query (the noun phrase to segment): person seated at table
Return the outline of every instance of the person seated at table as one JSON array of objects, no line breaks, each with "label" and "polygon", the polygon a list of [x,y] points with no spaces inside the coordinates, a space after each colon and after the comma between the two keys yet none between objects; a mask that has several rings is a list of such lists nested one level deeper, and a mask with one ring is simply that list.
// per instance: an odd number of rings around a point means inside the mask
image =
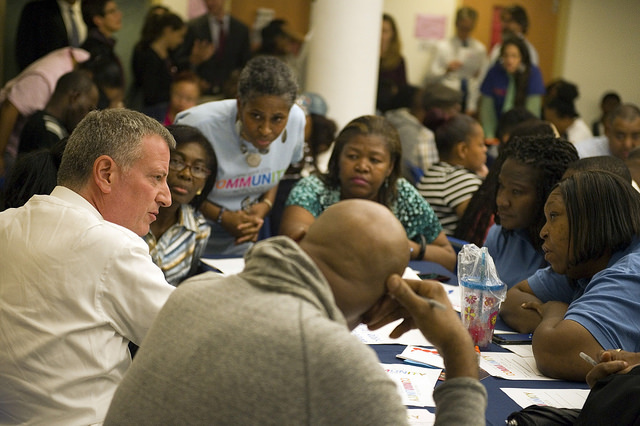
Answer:
[{"label": "person seated at table", "polygon": [[329,163],[328,172],[322,175],[303,178],[291,191],[281,221],[280,233],[298,241],[314,221],[327,207],[343,199],[360,198],[375,201],[388,207],[405,227],[412,259],[436,262],[452,271],[456,262],[456,255],[431,207],[410,183],[401,177],[401,144],[397,132],[387,119],[379,116],[363,116],[350,121],[338,135]]},{"label": "person seated at table", "polygon": [[201,256],[209,238],[211,229],[202,214],[198,209],[213,186],[217,170],[217,163],[214,151],[209,142],[200,131],[193,127],[184,125],[172,125],[167,128],[176,141],[176,147],[172,150],[167,179],[172,201],[170,206],[160,208],[156,219],[150,226],[150,230],[144,238],[149,246],[152,259],[162,270],[168,283],[176,286],[183,280],[197,273]]},{"label": "person seated at table", "polygon": [[[410,258],[404,228],[385,206],[366,200],[344,200],[330,207],[312,224],[299,244],[282,235],[259,242],[247,252],[244,270],[237,275],[222,278],[211,272],[191,278],[178,287],[159,315],[114,397],[104,425],[147,423],[256,424],[407,424],[407,414],[394,384],[382,369],[374,352],[349,332],[382,300],[393,302],[384,306],[402,306],[405,321],[395,333],[399,334],[414,323],[441,352],[447,367],[447,380],[434,391],[438,419],[453,424],[483,424],[487,393],[477,379],[478,365],[471,338],[450,305],[444,289],[436,282],[405,282],[400,277]],[[432,308],[425,296],[446,304],[446,310]],[[388,293],[394,300],[383,298]]]},{"label": "person seated at table", "polygon": [[201,208],[211,227],[214,238],[210,239],[205,252],[206,256],[223,255],[241,256],[257,240],[265,218],[272,208],[280,179],[290,165],[303,159],[305,118],[303,110],[295,103],[298,87],[291,69],[277,58],[268,56],[256,56],[247,63],[238,79],[238,98],[205,103],[179,113],[174,123],[190,125],[199,129],[211,143],[217,156],[219,167],[216,183]]},{"label": "person seated at table", "polygon": [[99,424],[103,422],[113,393],[131,362],[128,343],[141,344],[154,318],[175,288],[167,283],[160,269],[152,262],[141,236],[146,234],[160,207],[169,205],[171,200],[166,178],[173,138],[160,123],[140,113],[124,109],[89,112],[69,136],[58,172],[58,184],[49,195],[34,195],[23,207],[0,212],[0,281],[2,285],[0,301],[0,423],[20,424],[75,425]]},{"label": "person seated at table", "polygon": [[499,276],[509,288],[530,276],[540,268],[547,266],[541,246],[543,242],[538,235],[545,221],[543,211],[544,203],[553,186],[559,181],[570,163],[579,159],[575,147],[568,141],[551,137],[531,137],[527,138],[516,138],[505,146],[501,154],[501,165],[493,204],[496,223],[491,227],[484,243],[493,259]]},{"label": "person seated at table", "polygon": [[447,235],[453,235],[459,219],[463,214],[474,192],[478,189],[482,182],[480,175],[486,175],[486,155],[487,149],[482,128],[478,122],[469,116],[460,114],[443,123],[436,131],[435,139],[438,150],[440,161],[430,166],[417,184],[418,191],[432,207]]},{"label": "person seated at table", "polygon": [[[487,175],[478,189],[473,195],[458,224],[454,237],[475,244],[480,247],[484,244],[489,230],[494,223],[495,205],[494,203],[498,186],[498,178],[505,156],[500,154],[491,164]],[[524,137],[548,137],[553,138],[558,136],[552,124],[536,119],[520,123],[511,129],[509,138],[499,146],[498,152],[502,152],[509,141]]]},{"label": "person seated at table", "polygon": [[640,323],[637,313],[640,308],[640,294],[637,290],[640,285],[640,197],[628,182],[616,175],[603,171],[585,171],[576,173],[560,182],[548,197],[544,210],[547,221],[539,233],[544,242],[542,248],[554,274],[545,268],[507,291],[507,297],[501,308],[501,315],[507,325],[521,332],[533,332],[533,351],[538,367],[543,374],[555,378],[584,381],[589,368],[589,364],[576,360],[580,351],[595,358],[598,351],[617,348],[629,351],[640,351]]},{"label": "person seated at table", "polygon": [[575,423],[577,425],[594,424],[594,420],[606,424],[628,425],[637,424],[640,413],[640,407],[632,402],[637,400],[640,387],[640,368],[637,368],[640,363],[640,353],[623,351],[619,349],[599,352],[598,359],[599,363],[590,370],[586,377],[587,383],[592,388]]}]

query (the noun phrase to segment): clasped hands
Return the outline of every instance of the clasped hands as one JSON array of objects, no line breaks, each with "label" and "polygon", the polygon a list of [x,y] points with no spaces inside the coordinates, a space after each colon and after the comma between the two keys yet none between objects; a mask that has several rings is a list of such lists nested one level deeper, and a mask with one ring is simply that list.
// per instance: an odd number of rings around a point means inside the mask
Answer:
[{"label": "clasped hands", "polygon": [[249,209],[245,210],[231,211],[227,211],[227,217],[225,217],[225,228],[236,238],[235,243],[240,244],[246,242],[256,242],[258,237],[259,232],[264,223],[264,217],[268,212],[268,207],[262,203],[258,203],[252,205]]}]

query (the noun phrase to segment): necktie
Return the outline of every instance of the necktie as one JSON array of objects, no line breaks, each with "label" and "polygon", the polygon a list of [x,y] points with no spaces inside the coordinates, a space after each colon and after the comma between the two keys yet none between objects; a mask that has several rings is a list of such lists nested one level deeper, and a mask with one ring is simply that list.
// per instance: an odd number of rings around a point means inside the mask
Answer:
[{"label": "necktie", "polygon": [[68,13],[70,21],[71,29],[71,34],[69,38],[69,42],[70,46],[75,47],[79,47],[80,44],[79,39],[79,35],[74,13],[71,5],[68,5]]}]

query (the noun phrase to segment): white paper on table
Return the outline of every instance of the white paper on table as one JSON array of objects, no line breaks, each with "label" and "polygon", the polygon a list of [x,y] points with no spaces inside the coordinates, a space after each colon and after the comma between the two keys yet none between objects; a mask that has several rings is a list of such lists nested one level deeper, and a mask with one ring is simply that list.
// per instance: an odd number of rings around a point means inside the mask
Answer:
[{"label": "white paper on table", "polygon": [[442,285],[447,293],[449,300],[453,307],[457,312],[461,312],[461,287],[455,285],[445,284],[443,283]]},{"label": "white paper on table", "polygon": [[420,278],[417,271],[414,270],[408,267],[407,267],[404,272],[402,276],[403,278],[408,279],[416,280],[420,280]]},{"label": "white paper on table", "polygon": [[435,407],[435,403],[432,395],[437,381],[442,371],[441,369],[435,369],[399,364],[381,364],[388,375],[396,384],[398,391],[402,398],[403,404],[407,405],[425,407]]},{"label": "white paper on table", "polygon": [[533,405],[542,405],[562,408],[581,409],[589,393],[589,389],[535,389],[513,388],[501,388],[510,398],[523,408]]},{"label": "white paper on table", "polygon": [[496,327],[494,330],[494,334],[517,334],[517,332],[512,330],[505,330],[501,329],[496,326]]},{"label": "white paper on table", "polygon": [[369,330],[367,326],[363,324],[358,325],[352,332],[359,340],[366,344],[398,344],[407,345],[432,346],[419,329],[413,329],[405,333],[397,339],[390,338],[389,335],[393,330],[403,319],[399,319],[376,330]]},{"label": "white paper on table", "polygon": [[407,346],[401,354],[397,355],[398,358],[405,359],[412,361],[417,362],[444,369],[444,362],[437,349],[433,348],[425,348],[414,346]]},{"label": "white paper on table", "polygon": [[508,352],[482,352],[480,359],[480,367],[493,376],[511,380],[557,380],[545,376],[537,369],[534,357],[522,357],[516,354]]},{"label": "white paper on table", "polygon": [[244,258],[231,258],[213,259],[201,258],[202,262],[218,270],[225,276],[234,275],[240,272],[244,269]]},{"label": "white paper on table", "polygon": [[[206,264],[221,271],[224,276],[233,275],[243,271],[245,262],[243,257],[239,257],[237,258],[222,258],[218,259],[214,258],[201,258],[201,261]],[[403,274],[403,278],[420,280],[420,279],[416,271],[408,267],[407,267]]]},{"label": "white paper on table", "polygon": [[407,412],[407,418],[409,425],[414,426],[431,426],[435,424],[435,414],[425,409],[408,409]]},{"label": "white paper on table", "polygon": [[530,344],[523,344],[519,345],[500,345],[501,347],[510,351],[522,357],[533,357],[532,345]]}]

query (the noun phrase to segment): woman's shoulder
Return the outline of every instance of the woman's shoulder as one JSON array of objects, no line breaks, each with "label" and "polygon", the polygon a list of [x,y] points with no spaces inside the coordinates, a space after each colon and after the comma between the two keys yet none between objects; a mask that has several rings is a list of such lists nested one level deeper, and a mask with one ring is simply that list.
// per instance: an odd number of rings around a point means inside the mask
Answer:
[{"label": "woman's shoulder", "polygon": [[530,69],[529,84],[529,94],[544,94],[546,91],[544,84],[543,77],[540,68],[537,66],[532,64]]},{"label": "woman's shoulder", "polygon": [[292,189],[287,200],[287,205],[296,204],[310,196],[318,196],[318,195],[330,192],[326,184],[316,175],[311,175],[301,179]]},{"label": "woman's shoulder", "polygon": [[185,225],[186,226],[195,230],[195,229],[210,228],[208,224],[206,219],[200,210],[196,209],[190,204],[182,204],[181,207],[182,220]]},{"label": "woman's shoulder", "polygon": [[412,196],[415,194],[420,195],[414,185],[412,185],[409,181],[404,178],[399,178],[396,182],[396,187],[398,192],[398,196]]},{"label": "woman's shoulder", "polygon": [[414,209],[423,209],[428,207],[430,209],[429,205],[423,197],[418,191],[417,188],[404,178],[399,178],[396,182],[396,187],[398,196],[397,201],[398,206],[402,208],[402,206],[408,206]]},{"label": "woman's shoulder", "polygon": [[230,99],[228,100],[223,100],[207,102],[193,107],[179,113],[176,119],[176,124],[185,124],[198,127],[201,124],[207,127],[214,125],[224,119],[224,123],[233,118],[234,120],[237,113],[237,105],[235,100]]},{"label": "woman's shoulder", "polygon": [[299,187],[303,187],[323,189],[327,187],[326,185],[320,177],[316,175],[310,175],[303,178],[296,184],[296,187],[301,186]]}]

